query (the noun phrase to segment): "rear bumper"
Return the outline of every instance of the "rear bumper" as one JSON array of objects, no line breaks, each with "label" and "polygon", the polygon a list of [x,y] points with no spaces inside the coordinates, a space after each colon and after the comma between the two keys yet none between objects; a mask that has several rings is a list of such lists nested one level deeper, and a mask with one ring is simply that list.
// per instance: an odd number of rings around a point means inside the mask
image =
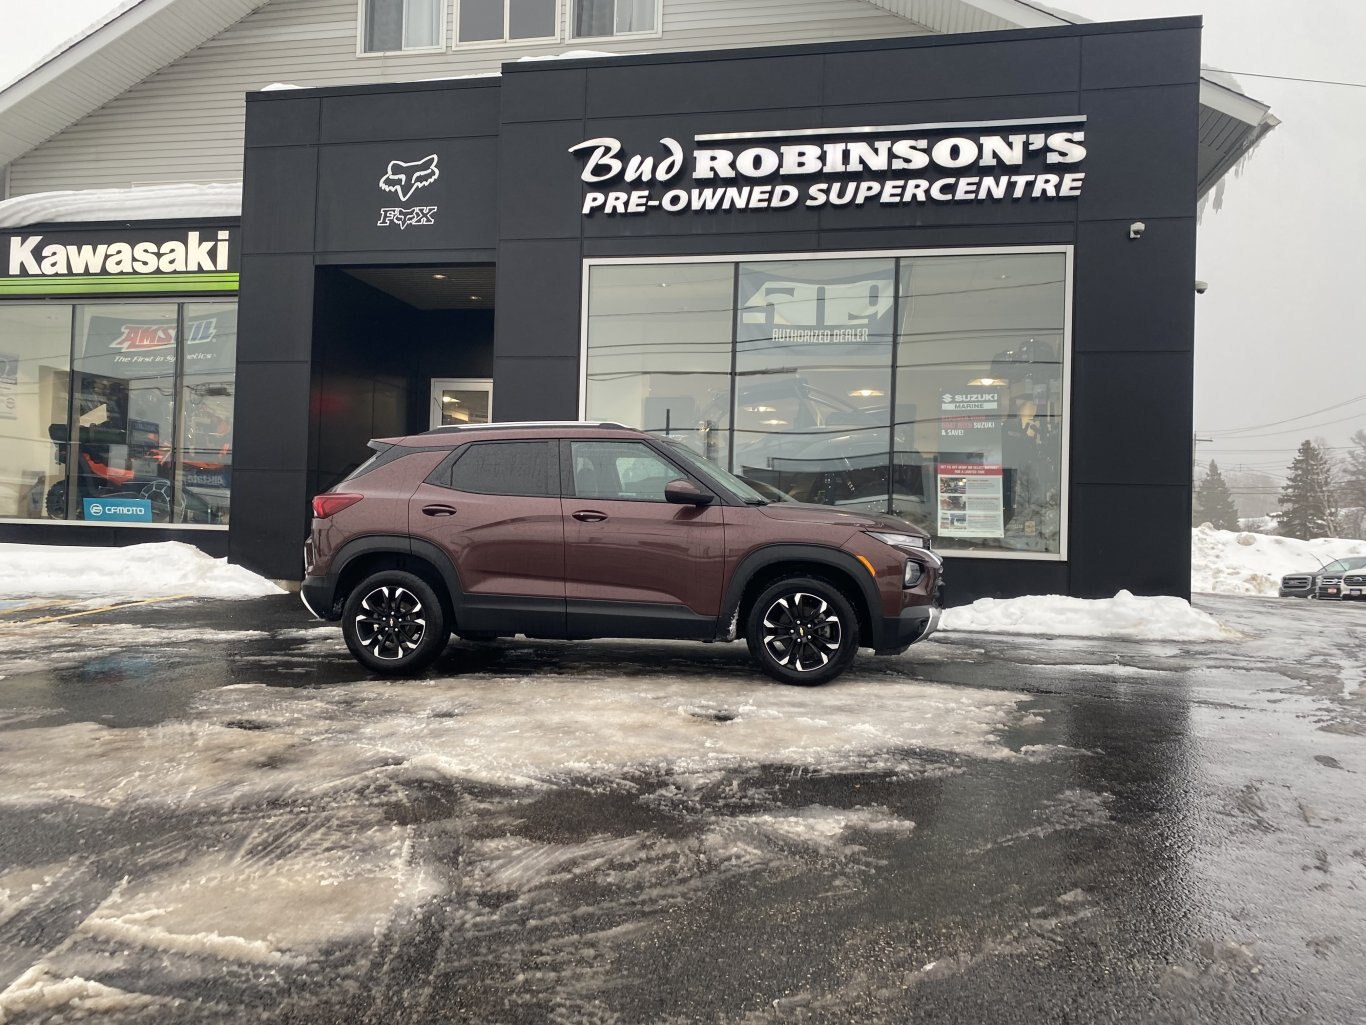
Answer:
[{"label": "rear bumper", "polygon": [[942,611],[938,605],[923,605],[903,608],[899,616],[882,618],[882,643],[875,650],[876,655],[895,655],[904,652],[911,644],[929,637],[938,627]]},{"label": "rear bumper", "polygon": [[336,587],[335,580],[329,577],[305,577],[300,588],[300,598],[307,609],[315,618],[323,620],[334,620],[340,618],[332,612]]}]

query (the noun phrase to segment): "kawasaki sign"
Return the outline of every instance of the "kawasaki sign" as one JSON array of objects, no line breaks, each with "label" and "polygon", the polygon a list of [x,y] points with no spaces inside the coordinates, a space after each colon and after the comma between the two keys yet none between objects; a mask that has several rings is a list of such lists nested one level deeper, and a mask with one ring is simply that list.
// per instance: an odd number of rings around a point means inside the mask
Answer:
[{"label": "kawasaki sign", "polygon": [[206,292],[236,291],[238,286],[236,229],[223,227],[172,230],[162,228],[142,230],[32,231],[0,236],[0,297],[18,295],[116,294],[195,291]]}]

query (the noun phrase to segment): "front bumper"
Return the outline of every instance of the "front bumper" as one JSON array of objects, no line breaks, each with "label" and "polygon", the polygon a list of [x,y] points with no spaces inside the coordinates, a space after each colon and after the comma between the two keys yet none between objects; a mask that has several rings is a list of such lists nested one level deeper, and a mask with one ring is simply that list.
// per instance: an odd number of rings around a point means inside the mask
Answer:
[{"label": "front bumper", "polygon": [[882,645],[875,649],[876,655],[894,655],[903,653],[911,644],[929,637],[938,627],[942,611],[938,605],[922,605],[903,608],[899,616],[882,618]]}]

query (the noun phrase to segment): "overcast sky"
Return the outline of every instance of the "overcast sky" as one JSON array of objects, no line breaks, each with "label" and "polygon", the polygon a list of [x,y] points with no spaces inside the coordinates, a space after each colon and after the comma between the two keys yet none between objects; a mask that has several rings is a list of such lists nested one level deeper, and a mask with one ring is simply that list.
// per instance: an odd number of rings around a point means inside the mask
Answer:
[{"label": "overcast sky", "polygon": [[[1283,474],[1301,439],[1320,436],[1340,451],[1354,430],[1366,429],[1366,335],[1363,325],[1362,241],[1355,236],[1366,229],[1366,89],[1252,77],[1266,75],[1365,83],[1366,2],[1359,0],[1083,0],[1052,0],[1052,4],[1096,21],[1195,14],[1205,15],[1203,62],[1239,74],[1245,92],[1266,103],[1283,122],[1263,143],[1240,177],[1228,179],[1222,211],[1207,207],[1199,232],[1198,277],[1210,283],[1208,292],[1197,298],[1196,421],[1199,435],[1215,439],[1198,447],[1200,461],[1216,458],[1225,471],[1244,465]],[[0,0],[0,82],[8,81],[119,2],[115,0]]]}]

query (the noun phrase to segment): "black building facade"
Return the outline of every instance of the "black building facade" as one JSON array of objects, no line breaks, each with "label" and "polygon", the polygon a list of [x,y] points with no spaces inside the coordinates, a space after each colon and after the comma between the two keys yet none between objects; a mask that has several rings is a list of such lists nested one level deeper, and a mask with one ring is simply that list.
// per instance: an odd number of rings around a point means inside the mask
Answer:
[{"label": "black building facade", "polygon": [[1107,597],[1120,590],[1188,596],[1199,49],[1198,18],[798,47],[507,64],[501,77],[253,94],[248,96],[229,557],[272,578],[297,578],[309,500],[365,458],[365,441],[455,420],[613,419],[672,434],[738,472],[806,501],[896,512],[928,528],[948,560],[948,602],[1033,592]]}]

